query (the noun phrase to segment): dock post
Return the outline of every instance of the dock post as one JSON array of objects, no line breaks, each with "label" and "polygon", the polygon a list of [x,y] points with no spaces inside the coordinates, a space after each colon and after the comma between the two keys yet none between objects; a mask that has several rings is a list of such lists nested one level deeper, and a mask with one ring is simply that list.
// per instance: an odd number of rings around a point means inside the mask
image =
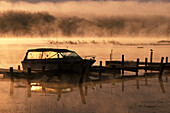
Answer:
[{"label": "dock post", "polygon": [[100,69],[102,66],[102,61],[100,61]]},{"label": "dock post", "polygon": [[20,70],[20,65],[18,65],[18,70]]},{"label": "dock post", "polygon": [[124,78],[124,55],[122,55],[122,75]]},{"label": "dock post", "polygon": [[138,76],[139,66],[139,60],[141,59],[137,58],[136,71],[136,76]]},{"label": "dock post", "polygon": [[168,57],[166,57],[166,65],[168,62]]},{"label": "dock post", "polygon": [[31,72],[31,68],[28,68],[27,71],[28,75],[27,76],[28,81],[30,81]]},{"label": "dock post", "polygon": [[147,60],[149,59],[145,58],[145,74],[147,71]]},{"label": "dock post", "polygon": [[13,67],[10,67],[10,77],[12,82],[14,82],[13,69]]},{"label": "dock post", "polygon": [[58,68],[59,74],[61,71],[61,63],[59,61]]},{"label": "dock post", "polygon": [[84,67],[83,65],[81,76],[80,75],[79,85],[82,85],[83,82],[86,69],[85,65]]},{"label": "dock post", "polygon": [[[166,64],[164,65],[168,64],[168,57],[166,57]],[[166,73],[166,82],[168,82],[168,77]]]},{"label": "dock post", "polygon": [[10,73],[12,76],[13,72],[13,67],[10,67]]},{"label": "dock post", "polygon": [[27,72],[28,70],[28,74],[31,74],[31,68],[28,68]]},{"label": "dock post", "polygon": [[159,78],[163,77],[162,76],[162,72],[163,73],[165,67],[165,63],[163,63],[164,57],[162,57],[161,60],[160,69]]},{"label": "dock post", "polygon": [[[58,65],[58,78],[60,81],[61,77],[61,64],[59,60]],[[71,63],[71,74],[73,71],[73,67]]]},{"label": "dock post", "polygon": [[163,64],[164,58],[165,57],[161,57],[161,66]]},{"label": "dock post", "polygon": [[42,73],[46,72],[45,71],[45,66],[42,66]]},{"label": "dock post", "polygon": [[100,61],[100,63],[99,68],[100,66],[99,73],[99,79],[101,77],[102,69],[102,61]]},{"label": "dock post", "polygon": [[151,53],[150,54],[150,63],[152,63],[153,55],[153,51],[154,50],[150,49]]}]

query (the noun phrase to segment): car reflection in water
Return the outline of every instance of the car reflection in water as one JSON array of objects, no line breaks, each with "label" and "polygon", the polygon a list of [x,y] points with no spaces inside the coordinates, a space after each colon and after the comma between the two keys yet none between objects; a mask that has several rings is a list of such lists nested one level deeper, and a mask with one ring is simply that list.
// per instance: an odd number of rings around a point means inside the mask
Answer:
[{"label": "car reflection in water", "polygon": [[[136,89],[140,89],[140,81],[145,81],[144,84],[146,87],[148,84],[148,79],[155,78],[155,76],[151,76],[138,78],[122,79],[117,79],[109,77],[105,77],[98,79],[89,79],[92,78],[88,75],[84,76],[85,78],[83,84],[79,84],[80,75],[74,74],[66,74],[62,74],[59,80],[57,76],[50,77],[50,80],[49,77],[45,75],[35,79],[23,79],[16,77],[18,78],[9,78],[9,76],[5,74],[6,75],[2,75],[1,80],[11,80],[10,87],[10,95],[13,95],[16,88],[25,88],[27,89],[28,97],[31,97],[32,93],[38,93],[53,94],[58,95],[58,100],[59,102],[62,97],[62,94],[66,93],[70,93],[79,90],[79,92],[81,99],[82,104],[86,104],[86,100],[85,96],[89,95],[88,94],[88,87],[92,88],[92,90],[96,91],[96,85],[99,85],[101,90],[103,88],[102,85],[107,83],[109,84],[111,83],[112,85],[110,90],[112,94],[113,93],[112,90],[115,86],[116,83],[121,85],[122,92],[126,91],[126,87],[130,87],[125,83],[127,82],[128,84],[128,81],[133,82],[135,82]],[[166,91],[162,78],[160,78],[158,79],[160,87],[162,93],[165,93]],[[165,76],[165,79],[168,80],[168,76]]]}]

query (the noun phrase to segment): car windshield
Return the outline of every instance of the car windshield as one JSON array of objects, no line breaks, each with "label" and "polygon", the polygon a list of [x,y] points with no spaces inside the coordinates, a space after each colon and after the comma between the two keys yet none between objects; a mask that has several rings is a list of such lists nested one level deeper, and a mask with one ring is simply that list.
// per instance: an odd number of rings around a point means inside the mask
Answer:
[{"label": "car windshield", "polygon": [[77,53],[73,52],[62,52],[62,54],[61,52],[62,56],[67,57],[79,57],[79,55]]},{"label": "car windshield", "polygon": [[27,57],[27,59],[53,59],[71,57],[80,57],[77,53],[73,52],[62,52],[48,51],[41,52],[37,51],[39,52],[35,51],[30,51],[32,52],[28,52]]}]

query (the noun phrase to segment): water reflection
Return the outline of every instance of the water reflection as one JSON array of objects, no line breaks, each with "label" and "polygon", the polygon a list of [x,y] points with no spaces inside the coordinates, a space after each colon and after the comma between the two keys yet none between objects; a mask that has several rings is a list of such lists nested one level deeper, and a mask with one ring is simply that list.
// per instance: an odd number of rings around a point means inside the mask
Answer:
[{"label": "water reflection", "polygon": [[[124,79],[106,78],[102,79],[101,76],[97,81],[96,79],[94,80],[90,79],[88,75],[84,76],[86,77],[85,80],[86,80],[83,84],[79,84],[79,79],[80,81],[81,77],[80,75],[71,73],[72,74],[63,74],[58,77],[51,75],[45,76],[47,75],[39,76],[35,79],[28,77],[25,78],[27,79],[22,79],[20,82],[22,83],[24,81],[25,85],[14,86],[15,82],[15,79],[20,79],[20,78],[12,76],[9,73],[9,77],[11,81],[10,86],[10,95],[13,95],[14,89],[17,88],[27,88],[28,90],[28,97],[31,97],[31,92],[51,93],[58,94],[58,97],[61,98],[61,94],[64,93],[68,93],[74,91],[75,88],[78,87],[80,94],[80,95],[82,98],[82,103],[86,104],[85,100],[85,96],[87,96],[88,92],[88,86],[92,86],[92,88],[95,92],[96,88],[96,85],[99,84],[99,88],[102,89],[104,83],[108,83],[112,82],[112,86],[115,86],[115,84],[121,82],[122,86],[122,92],[124,92],[126,87],[126,86],[125,82],[132,81],[136,81],[135,85],[138,90],[140,89],[140,81],[145,81],[144,85],[147,86],[148,84],[148,78],[153,78],[152,76],[148,77],[146,76],[142,78],[138,78],[138,77],[128,79],[122,78]],[[162,93],[165,93],[165,89],[164,85],[163,80],[162,78],[158,78],[158,79]],[[168,75],[165,76],[165,81],[168,82]],[[155,76],[154,78],[156,78]]]},{"label": "water reflection", "polygon": [[[9,84],[10,88],[9,89],[9,95],[13,97],[17,94],[18,89],[22,90],[22,91],[27,93],[27,97],[31,99],[36,97],[37,99],[41,97],[41,95],[50,95],[42,98],[54,98],[54,95],[56,95],[56,100],[51,101],[50,100],[48,104],[54,104],[56,102],[61,102],[65,105],[71,104],[69,103],[71,102],[67,101],[64,99],[68,96],[75,99],[72,103],[73,105],[75,101],[80,101],[83,106],[89,105],[93,105],[91,103],[102,104],[102,100],[103,98],[104,100],[103,101],[110,101],[104,99],[121,98],[123,98],[125,102],[124,105],[128,99],[129,98],[138,96],[140,101],[138,102],[142,101],[140,96],[141,94],[144,95],[148,93],[151,95],[155,95],[157,99],[157,95],[161,95],[158,93],[167,94],[165,93],[170,94],[170,92],[165,90],[169,89],[170,88],[166,85],[170,85],[168,81],[167,82],[168,76],[169,75],[162,77],[164,78],[159,78],[156,76],[148,76],[143,77],[116,79],[112,77],[102,77],[99,79],[91,79],[88,75],[84,76],[87,77],[83,83],[84,84],[79,84],[80,75],[74,74],[61,74],[59,80],[58,76],[47,76],[45,75],[34,78],[36,79],[31,78],[31,79],[27,77],[27,78],[14,77],[6,75],[0,80],[6,80],[10,81]],[[110,104],[114,104],[115,106],[119,106],[113,101],[108,102],[110,103],[105,103],[106,105]],[[153,89],[158,86],[161,90]],[[52,107],[47,109],[56,109]],[[126,94],[127,98],[125,99],[124,97]],[[100,100],[95,100],[95,98],[97,98]],[[75,93],[75,97],[70,95],[74,95]],[[147,101],[147,97],[145,97],[145,98]],[[109,92],[111,92],[111,96],[110,94]],[[93,98],[95,102],[93,102]]]},{"label": "water reflection", "polygon": [[86,104],[85,96],[84,93],[82,85],[79,85],[79,90],[81,98],[82,103],[85,104]]},{"label": "water reflection", "polygon": [[162,78],[158,78],[159,80],[160,86],[162,93],[165,93],[165,89],[164,84]]}]

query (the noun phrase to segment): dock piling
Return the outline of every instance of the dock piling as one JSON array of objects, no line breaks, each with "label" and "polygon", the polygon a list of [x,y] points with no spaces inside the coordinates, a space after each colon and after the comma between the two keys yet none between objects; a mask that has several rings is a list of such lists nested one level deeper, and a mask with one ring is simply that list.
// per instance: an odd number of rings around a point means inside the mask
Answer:
[{"label": "dock piling", "polygon": [[31,80],[30,82],[31,78],[31,68],[28,68],[27,71],[27,80],[30,85]]},{"label": "dock piling", "polygon": [[82,85],[83,82],[86,69],[85,65],[84,67],[83,65],[81,76],[79,81],[79,85]]},{"label": "dock piling", "polygon": [[42,66],[42,71],[44,74],[45,70],[45,66]]},{"label": "dock piling", "polygon": [[100,63],[99,68],[100,66],[99,73],[99,79],[101,77],[102,69],[102,61],[100,61]]},{"label": "dock piling", "polygon": [[18,70],[20,70],[20,65],[18,65]]},{"label": "dock piling", "polygon": [[166,65],[168,62],[168,57],[166,57]]},{"label": "dock piling", "polygon": [[10,74],[13,74],[13,67],[10,67]]},{"label": "dock piling", "polygon": [[165,63],[163,63],[164,57],[162,57],[161,60],[160,67],[159,78],[163,77],[162,76],[162,72],[163,73],[165,67]]},{"label": "dock piling", "polygon": [[124,55],[122,55],[122,76],[124,76]]},{"label": "dock piling", "polygon": [[102,61],[100,61],[100,69],[102,66]]},{"label": "dock piling", "polygon": [[138,76],[139,66],[139,60],[141,59],[137,58],[136,71],[136,76]]},{"label": "dock piling", "polygon": [[27,68],[29,69],[27,70],[29,77],[31,74],[31,68]]},{"label": "dock piling", "polygon": [[153,51],[154,50],[150,49],[151,53],[150,54],[150,63],[152,63],[153,55]]},{"label": "dock piling", "polygon": [[165,57],[161,57],[161,66],[163,64],[164,58]]},{"label": "dock piling", "polygon": [[9,71],[10,69],[10,77],[12,82],[14,82],[13,69],[13,67],[10,67]]},{"label": "dock piling", "polygon": [[148,58],[145,58],[145,74],[147,71],[147,67],[148,63],[147,65]]}]

